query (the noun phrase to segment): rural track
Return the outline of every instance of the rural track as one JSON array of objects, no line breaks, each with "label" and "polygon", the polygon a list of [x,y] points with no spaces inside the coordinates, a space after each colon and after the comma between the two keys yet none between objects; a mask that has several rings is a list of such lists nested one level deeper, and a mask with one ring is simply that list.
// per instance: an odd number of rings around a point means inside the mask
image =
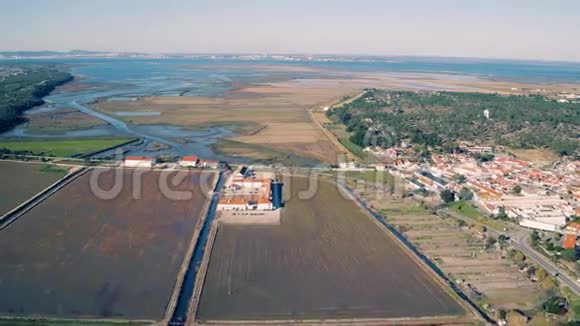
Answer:
[{"label": "rural track", "polygon": [[[312,107],[307,110],[310,118],[330,141],[340,150],[345,153],[356,161],[359,159],[345,147],[328,129],[324,127],[316,117],[314,113],[315,107]],[[361,97],[367,91],[362,91],[356,95],[344,101],[339,102],[330,106],[332,107],[341,106],[349,103]]]}]

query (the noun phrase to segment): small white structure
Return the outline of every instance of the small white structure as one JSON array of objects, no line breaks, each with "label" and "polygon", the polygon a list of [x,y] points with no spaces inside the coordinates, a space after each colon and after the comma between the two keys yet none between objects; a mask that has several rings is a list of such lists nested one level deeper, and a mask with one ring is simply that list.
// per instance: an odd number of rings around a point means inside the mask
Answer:
[{"label": "small white structure", "polygon": [[354,162],[342,162],[338,164],[339,168],[344,169],[355,169],[356,167],[356,163]]},{"label": "small white structure", "polygon": [[210,168],[215,169],[219,168],[219,161],[217,160],[199,160],[198,165],[198,166],[206,168]]},{"label": "small white structure", "polygon": [[197,167],[198,165],[199,158],[196,156],[183,156],[178,162],[179,165],[183,167]]},{"label": "small white structure", "polygon": [[376,171],[385,171],[386,169],[386,165],[381,163],[377,164],[375,164],[375,167]]},{"label": "small white structure", "polygon": [[490,111],[488,109],[484,109],[483,111],[483,115],[488,119],[490,119]]},{"label": "small white structure", "polygon": [[126,157],[125,158],[124,165],[127,167],[149,167],[147,168],[153,167],[156,162],[156,159],[151,157],[133,156],[128,156]]}]

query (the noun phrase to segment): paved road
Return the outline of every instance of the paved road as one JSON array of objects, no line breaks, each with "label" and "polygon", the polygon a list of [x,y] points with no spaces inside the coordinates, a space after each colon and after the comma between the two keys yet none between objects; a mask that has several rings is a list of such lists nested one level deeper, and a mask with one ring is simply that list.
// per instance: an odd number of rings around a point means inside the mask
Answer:
[{"label": "paved road", "polygon": [[[497,238],[500,234],[504,234],[508,236],[512,239],[512,246],[516,249],[521,251],[528,258],[551,274],[556,275],[556,279],[570,288],[575,294],[580,295],[580,284],[572,277],[568,275],[566,271],[561,268],[548,258],[538,252],[529,244],[528,240],[530,236],[530,230],[518,227],[515,232],[503,232],[487,227],[488,232]],[[439,211],[458,219],[464,220],[465,222],[484,225],[480,223],[446,209],[439,210]]]},{"label": "paved road", "polygon": [[562,283],[566,284],[576,295],[580,295],[580,284],[571,276],[567,274],[567,272],[558,266],[551,260],[535,250],[528,241],[530,234],[530,230],[523,230],[510,237],[513,239],[512,244],[514,248],[523,252],[528,257],[551,274],[556,275],[556,279]]}]

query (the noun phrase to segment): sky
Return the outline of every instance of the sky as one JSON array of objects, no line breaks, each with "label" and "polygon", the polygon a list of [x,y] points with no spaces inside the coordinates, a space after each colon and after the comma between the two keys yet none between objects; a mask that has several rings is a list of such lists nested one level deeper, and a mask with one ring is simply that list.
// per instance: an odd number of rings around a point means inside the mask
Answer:
[{"label": "sky", "polygon": [[74,49],[112,51],[208,53],[269,53],[439,56],[580,61],[580,1],[574,0],[348,0],[97,0],[0,0],[0,51],[53,50],[69,50]]}]

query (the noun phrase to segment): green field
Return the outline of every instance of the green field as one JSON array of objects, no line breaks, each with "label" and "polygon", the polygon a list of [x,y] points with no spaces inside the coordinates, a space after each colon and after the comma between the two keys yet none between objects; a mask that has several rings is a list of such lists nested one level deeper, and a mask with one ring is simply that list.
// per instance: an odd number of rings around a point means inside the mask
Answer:
[{"label": "green field", "polygon": [[368,154],[364,152],[360,146],[352,142],[350,139],[351,134],[346,131],[346,127],[342,125],[333,125],[333,127],[329,128],[335,135],[341,144],[346,147],[348,151],[349,151],[354,155],[362,160],[368,159]]},{"label": "green field", "polygon": [[55,140],[13,141],[0,141],[0,149],[6,149],[12,152],[25,152],[20,154],[41,155],[63,157],[72,157],[90,153],[96,151],[124,143],[132,139],[130,138],[98,138],[94,139],[75,139]]},{"label": "green field", "polygon": [[508,224],[500,220],[496,220],[489,218],[485,216],[469,203],[461,200],[448,204],[448,208],[453,211],[496,230],[502,230],[505,228],[509,228]]}]

